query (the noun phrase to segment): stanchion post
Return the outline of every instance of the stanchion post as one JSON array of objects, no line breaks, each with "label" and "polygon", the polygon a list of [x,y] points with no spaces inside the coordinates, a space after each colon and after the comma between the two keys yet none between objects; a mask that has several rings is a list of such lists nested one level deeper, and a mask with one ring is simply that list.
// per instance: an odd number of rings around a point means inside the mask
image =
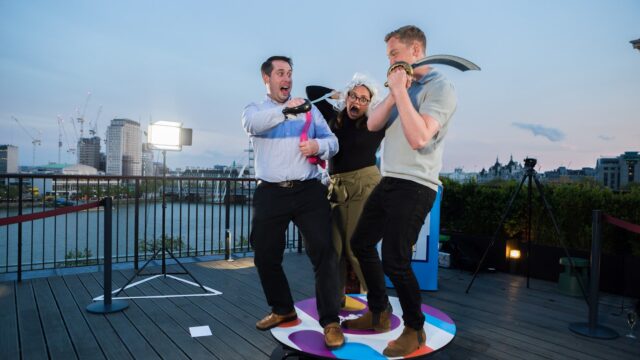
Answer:
[{"label": "stanchion post", "polygon": [[225,230],[226,228],[225,237],[225,260],[232,260],[231,255],[231,242],[230,219],[230,200],[231,196],[230,181],[226,179],[225,184],[225,196],[224,200],[225,208]]},{"label": "stanchion post", "polygon": [[139,208],[140,186],[140,179],[136,178],[135,183],[135,188],[134,223],[134,270],[138,270],[139,264],[138,266],[139,256]]},{"label": "stanchion post", "polygon": [[592,234],[591,259],[590,277],[589,300],[589,308],[588,323],[573,323],[569,325],[570,330],[580,335],[594,338],[605,339],[616,339],[619,335],[615,330],[602,326],[598,325],[598,315],[600,271],[602,232],[601,224],[602,220],[602,214],[601,210],[593,210],[592,215]]},{"label": "stanchion post", "polygon": [[[22,226],[22,222],[18,222],[18,239],[17,274],[17,281],[21,283],[22,277],[22,237],[23,233],[22,232],[23,228]],[[18,216],[21,216],[23,212],[23,178],[20,176],[18,186]]]},{"label": "stanchion post", "polygon": [[594,210],[592,214],[592,236],[591,257],[590,262],[591,262],[589,290],[589,327],[590,331],[595,332],[597,327],[598,315],[598,295],[600,278],[601,256],[601,248],[602,228],[601,224],[602,218],[600,210]]},{"label": "stanchion post", "polygon": [[104,273],[104,302],[105,306],[111,305],[112,301],[112,257],[112,201],[111,197],[106,197],[104,200]]},{"label": "stanchion post", "polygon": [[117,312],[125,309],[128,307],[128,303],[123,300],[112,300],[112,197],[106,197],[101,201],[104,208],[104,285],[103,283],[104,291],[103,300],[91,303],[86,307],[87,311],[91,313],[102,314]]}]

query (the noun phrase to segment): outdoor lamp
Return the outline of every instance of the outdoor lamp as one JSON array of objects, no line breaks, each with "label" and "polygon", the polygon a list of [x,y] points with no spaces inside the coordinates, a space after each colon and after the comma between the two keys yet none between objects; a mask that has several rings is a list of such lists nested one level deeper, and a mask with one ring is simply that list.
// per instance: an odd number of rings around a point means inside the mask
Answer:
[{"label": "outdoor lamp", "polygon": [[161,237],[162,241],[161,246],[147,262],[133,277],[137,276],[146,266],[151,261],[155,259],[160,251],[162,254],[161,270],[163,275],[167,275],[166,264],[166,254],[168,253],[175,262],[186,272],[174,274],[187,274],[192,277],[195,281],[205,292],[207,291],[201,283],[183,267],[173,254],[171,249],[166,249],[166,175],[167,171],[166,160],[166,151],[180,151],[183,146],[187,146],[192,144],[192,129],[188,129],[182,128],[182,123],[165,121],[158,121],[148,125],[148,144],[151,149],[162,150],[163,164],[162,187],[162,230]]},{"label": "outdoor lamp", "polygon": [[511,249],[509,252],[509,258],[512,259],[520,259],[521,255],[521,254],[520,250],[516,249]]},{"label": "outdoor lamp", "polygon": [[151,148],[159,150],[180,151],[183,146],[191,145],[192,139],[192,129],[181,128],[183,123],[166,121],[158,121],[149,125],[148,130],[148,136],[147,140]]}]

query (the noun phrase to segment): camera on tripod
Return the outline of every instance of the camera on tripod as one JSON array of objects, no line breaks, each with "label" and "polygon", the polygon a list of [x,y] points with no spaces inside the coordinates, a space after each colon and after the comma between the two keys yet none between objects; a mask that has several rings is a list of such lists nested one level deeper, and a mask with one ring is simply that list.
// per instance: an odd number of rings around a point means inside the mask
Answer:
[{"label": "camera on tripod", "polygon": [[524,165],[526,169],[533,169],[535,166],[537,162],[538,161],[534,158],[525,158],[524,161]]}]

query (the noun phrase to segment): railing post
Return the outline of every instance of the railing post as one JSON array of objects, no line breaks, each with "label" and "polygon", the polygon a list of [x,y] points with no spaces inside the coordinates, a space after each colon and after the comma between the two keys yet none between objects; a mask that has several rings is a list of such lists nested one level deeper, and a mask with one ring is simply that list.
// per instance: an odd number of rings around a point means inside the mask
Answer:
[{"label": "railing post", "polygon": [[601,210],[593,210],[592,215],[592,235],[591,258],[589,298],[589,308],[588,323],[572,323],[569,327],[571,331],[584,336],[603,339],[613,339],[619,336],[615,330],[602,326],[598,325],[598,310],[599,302],[598,297],[600,277],[600,270],[602,235],[601,220],[602,222],[602,214]]},{"label": "railing post", "polygon": [[302,252],[302,235],[300,231],[298,229],[297,233],[298,237],[297,238],[297,251],[300,255]]},{"label": "railing post", "polygon": [[[22,277],[22,244],[22,221],[18,225],[18,239],[17,274],[17,281],[21,283]],[[23,196],[23,178],[20,176],[18,186],[18,216],[21,216],[23,213],[23,208],[22,204]]]},{"label": "railing post", "polygon": [[139,264],[138,266],[139,256],[139,206],[140,188],[139,183],[140,179],[136,178],[135,183],[134,217],[134,269],[138,271]]},{"label": "railing post", "polygon": [[224,191],[225,196],[224,200],[225,208],[225,230],[226,228],[225,235],[225,260],[231,260],[231,243],[230,220],[230,180],[226,180],[225,183],[225,193]]},{"label": "railing post", "polygon": [[87,307],[87,311],[93,313],[102,314],[115,312],[123,310],[128,307],[128,303],[123,300],[118,300],[112,301],[112,197],[107,197],[103,199],[102,204],[104,207],[104,285],[103,283],[104,290],[103,301],[91,303]]}]

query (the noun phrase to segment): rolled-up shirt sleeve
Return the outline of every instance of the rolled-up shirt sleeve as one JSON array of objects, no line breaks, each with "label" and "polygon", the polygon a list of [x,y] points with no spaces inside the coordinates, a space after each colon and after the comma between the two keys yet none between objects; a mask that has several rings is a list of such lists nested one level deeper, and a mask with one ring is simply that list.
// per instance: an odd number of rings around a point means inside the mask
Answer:
[{"label": "rolled-up shirt sleeve", "polygon": [[257,104],[251,103],[244,108],[242,115],[242,125],[246,132],[251,135],[261,135],[286,120],[282,112],[282,108],[281,106],[265,109],[260,109]]}]

